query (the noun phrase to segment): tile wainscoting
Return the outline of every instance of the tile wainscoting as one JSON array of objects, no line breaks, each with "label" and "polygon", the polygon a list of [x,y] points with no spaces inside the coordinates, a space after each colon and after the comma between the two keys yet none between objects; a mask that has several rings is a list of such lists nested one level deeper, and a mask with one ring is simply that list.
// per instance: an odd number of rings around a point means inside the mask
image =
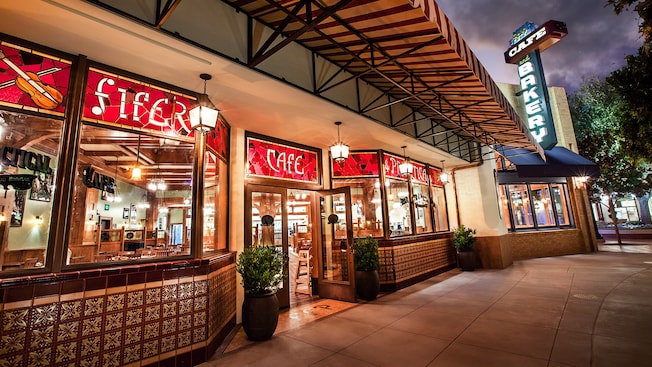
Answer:
[{"label": "tile wainscoting", "polygon": [[191,260],[109,268],[2,280],[0,290],[3,302],[0,306],[0,366],[103,366],[189,366],[201,363],[208,359],[235,325],[236,293],[235,254],[229,253],[211,259]]},{"label": "tile wainscoting", "polygon": [[379,273],[382,291],[391,291],[403,288],[455,267],[457,262],[450,234],[442,235],[395,240],[383,240],[379,241],[380,268]]}]

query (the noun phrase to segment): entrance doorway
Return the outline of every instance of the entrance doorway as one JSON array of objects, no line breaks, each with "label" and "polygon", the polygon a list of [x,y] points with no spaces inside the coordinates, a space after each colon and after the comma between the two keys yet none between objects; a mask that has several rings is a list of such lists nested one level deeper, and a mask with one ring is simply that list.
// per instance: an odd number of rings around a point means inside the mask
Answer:
[{"label": "entrance doorway", "polygon": [[[352,255],[349,250],[351,243],[350,199],[347,188],[322,192],[292,188],[257,185],[249,184],[246,188],[246,207],[245,230],[246,246],[268,245],[281,249],[288,260],[284,270],[284,284],[277,294],[280,308],[286,308],[312,301],[319,297],[332,298],[354,302]],[[323,218],[334,220],[333,215],[338,216],[338,222],[330,223]]]}]

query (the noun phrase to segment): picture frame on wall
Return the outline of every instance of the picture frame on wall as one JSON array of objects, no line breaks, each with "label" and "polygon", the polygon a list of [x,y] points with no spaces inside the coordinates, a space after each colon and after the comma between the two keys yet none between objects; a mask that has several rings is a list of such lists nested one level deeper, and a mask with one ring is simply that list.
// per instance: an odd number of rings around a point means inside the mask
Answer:
[{"label": "picture frame on wall", "polygon": [[30,200],[50,202],[52,198],[52,191],[54,175],[53,172],[47,174],[42,172],[38,172],[37,176],[32,182],[31,190],[30,195]]},{"label": "picture frame on wall", "polygon": [[25,202],[26,194],[24,190],[15,190],[14,193],[14,204],[12,208],[10,222],[10,227],[22,227],[24,209],[25,207]]}]

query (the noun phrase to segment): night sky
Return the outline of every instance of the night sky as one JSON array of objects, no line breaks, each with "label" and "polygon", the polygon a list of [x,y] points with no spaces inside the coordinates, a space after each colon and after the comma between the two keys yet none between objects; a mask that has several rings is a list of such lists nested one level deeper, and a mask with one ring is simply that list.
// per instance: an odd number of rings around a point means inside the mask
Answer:
[{"label": "night sky", "polygon": [[542,53],[542,60],[548,85],[565,87],[570,94],[578,88],[583,78],[597,76],[603,77],[624,65],[624,56],[631,54],[635,54],[643,41],[638,32],[639,17],[632,10],[616,15],[611,7],[605,7],[606,0],[547,0],[543,1],[521,0],[436,0],[496,82],[517,83],[516,66],[505,63],[503,54],[508,47],[512,32],[527,21],[540,25],[551,19],[566,22],[569,34],[559,42]]}]

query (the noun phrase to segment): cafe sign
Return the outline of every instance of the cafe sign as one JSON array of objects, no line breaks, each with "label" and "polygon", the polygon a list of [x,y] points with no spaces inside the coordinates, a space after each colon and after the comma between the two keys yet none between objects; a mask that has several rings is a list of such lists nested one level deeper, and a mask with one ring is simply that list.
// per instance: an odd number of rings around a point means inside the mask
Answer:
[{"label": "cafe sign", "polygon": [[247,137],[247,177],[260,177],[305,182],[319,184],[320,180],[318,166],[318,152],[287,145],[275,143],[251,137]]}]

